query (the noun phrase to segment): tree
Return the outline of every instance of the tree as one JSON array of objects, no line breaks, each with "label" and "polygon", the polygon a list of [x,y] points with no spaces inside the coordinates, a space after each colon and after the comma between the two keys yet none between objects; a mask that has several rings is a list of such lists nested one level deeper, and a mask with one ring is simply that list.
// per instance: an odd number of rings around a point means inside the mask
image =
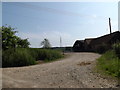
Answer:
[{"label": "tree", "polygon": [[28,48],[30,44],[28,41],[28,39],[19,39],[17,43],[18,43],[18,47],[24,48]]},{"label": "tree", "polygon": [[41,44],[43,47],[44,48],[50,48],[51,46],[51,45],[48,39],[45,38],[41,43]]},{"label": "tree", "polygon": [[24,48],[29,47],[30,44],[27,39],[22,39],[19,37],[15,35],[18,31],[14,31],[15,28],[11,28],[11,26],[2,26],[0,30],[1,33],[2,31],[2,48],[3,50],[11,48],[18,48],[19,47]]}]

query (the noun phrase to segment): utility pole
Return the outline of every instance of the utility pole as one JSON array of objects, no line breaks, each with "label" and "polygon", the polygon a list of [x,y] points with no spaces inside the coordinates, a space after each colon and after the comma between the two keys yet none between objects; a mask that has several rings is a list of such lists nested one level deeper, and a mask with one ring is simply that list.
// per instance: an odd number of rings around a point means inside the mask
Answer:
[{"label": "utility pole", "polygon": [[60,35],[60,47],[62,50],[64,56],[65,49],[66,48],[62,47],[62,39]]},{"label": "utility pole", "polygon": [[60,35],[60,47],[62,47],[62,40]]},{"label": "utility pole", "polygon": [[109,22],[110,34],[112,33],[111,26],[111,19],[109,17]]}]

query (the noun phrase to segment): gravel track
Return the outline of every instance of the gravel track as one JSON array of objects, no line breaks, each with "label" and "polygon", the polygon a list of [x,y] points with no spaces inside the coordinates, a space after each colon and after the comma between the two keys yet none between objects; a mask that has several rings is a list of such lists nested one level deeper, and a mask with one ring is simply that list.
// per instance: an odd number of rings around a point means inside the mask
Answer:
[{"label": "gravel track", "polygon": [[100,55],[95,53],[86,53],[82,52],[84,53],[67,53],[68,55],[68,57],[61,60],[48,63],[41,64],[30,66],[23,67],[7,68],[3,68],[3,80],[2,82],[3,88],[114,88],[117,83],[117,81],[109,79],[102,77],[97,73],[95,73],[93,67],[94,69],[96,59],[100,57]]}]

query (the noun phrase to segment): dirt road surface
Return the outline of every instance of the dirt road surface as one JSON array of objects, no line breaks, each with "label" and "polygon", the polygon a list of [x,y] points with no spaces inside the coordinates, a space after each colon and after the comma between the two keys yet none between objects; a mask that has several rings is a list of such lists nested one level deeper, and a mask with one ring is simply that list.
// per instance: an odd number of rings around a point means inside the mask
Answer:
[{"label": "dirt road surface", "polygon": [[101,56],[99,54],[91,53],[68,53],[69,56],[68,57],[58,61],[42,64],[35,65],[31,66],[22,67],[8,68],[3,68],[3,80],[2,82],[3,88],[110,88],[115,87],[115,86],[117,83],[117,81],[101,77],[99,74],[94,72],[94,68],[96,59]]}]

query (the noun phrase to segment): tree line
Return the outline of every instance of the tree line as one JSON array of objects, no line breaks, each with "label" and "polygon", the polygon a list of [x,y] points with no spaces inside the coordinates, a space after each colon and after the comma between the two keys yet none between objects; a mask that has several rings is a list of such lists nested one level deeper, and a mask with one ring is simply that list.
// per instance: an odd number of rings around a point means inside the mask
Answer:
[{"label": "tree line", "polygon": [[[14,35],[19,32],[14,30],[16,29],[14,28],[13,28],[10,26],[4,25],[6,26],[2,26],[0,29],[0,31],[2,35],[2,49],[4,50],[12,48],[29,48],[30,42],[29,43],[28,38],[24,39],[20,38],[21,37]],[[50,48],[51,46],[51,45],[48,39],[46,37],[41,43],[41,44],[43,47],[44,48]]]}]

